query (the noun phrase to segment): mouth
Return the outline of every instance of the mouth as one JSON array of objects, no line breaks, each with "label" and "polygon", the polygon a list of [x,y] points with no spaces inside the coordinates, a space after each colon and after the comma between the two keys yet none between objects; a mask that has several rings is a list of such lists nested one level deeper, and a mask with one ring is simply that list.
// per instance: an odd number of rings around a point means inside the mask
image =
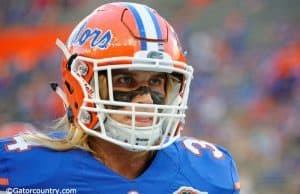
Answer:
[{"label": "mouth", "polygon": [[[138,127],[147,127],[152,125],[153,123],[153,117],[137,116],[135,118],[135,125]],[[131,123],[131,121],[132,117],[129,117],[130,121],[130,125]]]}]

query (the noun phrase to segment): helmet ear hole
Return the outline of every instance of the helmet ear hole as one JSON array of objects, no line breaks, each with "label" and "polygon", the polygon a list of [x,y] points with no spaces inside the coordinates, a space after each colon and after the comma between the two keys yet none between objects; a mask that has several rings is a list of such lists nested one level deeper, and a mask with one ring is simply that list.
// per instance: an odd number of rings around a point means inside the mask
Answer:
[{"label": "helmet ear hole", "polygon": [[76,102],[75,101],[74,106],[77,110],[78,108],[78,103]]},{"label": "helmet ear hole", "polygon": [[65,84],[67,88],[69,93],[72,94],[73,94],[74,90],[72,86],[66,81],[65,80]]},{"label": "helmet ear hole", "polygon": [[71,55],[70,58],[69,58],[67,63],[66,66],[69,72],[70,70],[71,72],[71,66],[74,60],[77,56],[76,52],[75,54]]}]

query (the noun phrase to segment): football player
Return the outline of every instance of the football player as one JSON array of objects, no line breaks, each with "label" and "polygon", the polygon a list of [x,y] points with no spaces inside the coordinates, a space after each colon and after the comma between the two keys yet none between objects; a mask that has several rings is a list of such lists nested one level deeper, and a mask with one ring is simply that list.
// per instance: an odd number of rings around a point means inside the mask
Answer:
[{"label": "football player", "polygon": [[0,189],[5,190],[12,188],[41,189],[75,189],[77,193],[108,193],[137,194],[158,193],[162,194],[175,193],[228,194],[239,193],[239,180],[234,160],[226,150],[209,142],[180,136],[183,128],[193,68],[187,64],[177,36],[171,25],[154,10],[142,4],[120,2],[106,4],[93,11],[76,26],[65,45],[58,39],[57,43],[64,55],[62,66],[62,90],[55,82],[50,85],[63,100],[67,110],[66,116],[58,123],[57,128],[67,133],[61,138],[35,133],[20,136],[2,141],[0,145]]}]

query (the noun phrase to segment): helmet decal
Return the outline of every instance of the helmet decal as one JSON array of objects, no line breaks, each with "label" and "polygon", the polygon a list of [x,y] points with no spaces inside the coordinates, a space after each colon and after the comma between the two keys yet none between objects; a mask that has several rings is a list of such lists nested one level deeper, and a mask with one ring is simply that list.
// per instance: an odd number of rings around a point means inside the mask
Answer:
[{"label": "helmet decal", "polygon": [[[125,4],[130,10],[134,16],[136,22],[138,26],[139,31],[139,35],[141,39],[147,39],[160,40],[162,39],[162,35],[161,28],[158,22],[157,18],[154,14],[150,9],[151,8],[142,5],[131,3],[125,3]],[[159,42],[150,42],[145,40],[141,40],[141,50],[159,50],[161,47]]]},{"label": "helmet decal", "polygon": [[147,58],[158,59],[163,59],[164,55],[163,57],[163,53],[155,51],[151,51],[147,54]]},{"label": "helmet decal", "polygon": [[112,38],[112,34],[111,30],[108,30],[104,32],[100,29],[96,28],[92,29],[90,28],[86,28],[87,22],[86,20],[83,24],[78,27],[78,29],[72,38],[70,44],[73,46],[80,46],[84,45],[87,41],[90,41],[90,47],[92,48],[96,47],[100,49],[104,49],[108,48],[108,47],[111,42]]}]

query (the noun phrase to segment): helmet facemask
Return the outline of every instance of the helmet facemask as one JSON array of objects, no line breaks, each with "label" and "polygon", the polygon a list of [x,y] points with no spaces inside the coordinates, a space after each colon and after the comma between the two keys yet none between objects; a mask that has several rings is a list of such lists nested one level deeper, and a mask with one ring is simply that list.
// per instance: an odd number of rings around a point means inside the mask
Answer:
[{"label": "helmet facemask", "polygon": [[[171,95],[168,94],[177,93],[178,96],[181,83],[180,80],[173,75],[168,73],[144,72],[144,74],[154,74],[154,80],[163,80],[163,86],[160,87],[165,91],[156,91],[150,87],[141,85],[130,89],[122,87],[117,89],[114,84],[115,81],[106,81],[109,79],[113,80],[125,77],[131,79],[130,71],[126,70],[126,73],[117,74],[113,73],[119,70],[115,69],[111,73],[105,72],[101,72],[99,76],[98,75],[100,99],[106,100],[111,102],[115,102],[115,105],[109,105],[113,103],[107,103],[104,107],[108,113],[104,115],[104,128],[106,132],[106,135],[110,137],[132,145],[141,146],[152,146],[159,143],[168,126],[167,120],[172,118],[166,115],[162,116],[168,112],[159,105],[170,105],[175,100],[170,101]],[[154,104],[144,104],[141,102],[134,102],[133,99],[139,95],[147,95],[151,96],[152,102]],[[109,87],[108,82],[112,82],[113,95],[109,97]],[[141,119],[148,122],[146,125],[137,121]],[[120,121],[119,117],[123,118],[127,118],[127,122]],[[142,71],[131,71],[135,74],[142,74]],[[178,125],[178,122],[173,121],[173,125]],[[106,74],[112,74],[111,78]],[[140,150],[135,148],[129,150]]]},{"label": "helmet facemask", "polygon": [[[78,56],[74,60],[71,65],[70,72],[80,85],[84,95],[83,103],[79,107],[79,111],[75,119],[80,127],[88,134],[99,137],[133,151],[150,150],[160,149],[169,145],[175,141],[180,135],[180,130],[184,123],[185,113],[189,86],[192,76],[192,70],[185,64],[181,62],[169,60],[144,58],[137,55],[137,57],[122,57],[106,59],[94,59]],[[166,81],[164,103],[150,104],[138,103],[122,101],[117,100],[125,95],[114,93],[112,80],[113,72],[121,69],[131,71],[138,71],[161,72],[166,75]],[[131,124],[124,124],[113,119],[111,115],[127,115],[131,117]],[[136,88],[130,93],[138,93],[133,95],[139,95],[144,92],[149,93],[155,98],[159,99],[162,97],[155,91],[145,91],[145,88]],[[136,117],[151,117],[152,124],[148,126],[137,126]],[[90,71],[92,66],[93,72],[93,78],[89,81],[84,78],[86,71]],[[97,120],[97,124],[90,126],[91,121],[95,116]],[[120,96],[115,99],[116,95]]]}]

